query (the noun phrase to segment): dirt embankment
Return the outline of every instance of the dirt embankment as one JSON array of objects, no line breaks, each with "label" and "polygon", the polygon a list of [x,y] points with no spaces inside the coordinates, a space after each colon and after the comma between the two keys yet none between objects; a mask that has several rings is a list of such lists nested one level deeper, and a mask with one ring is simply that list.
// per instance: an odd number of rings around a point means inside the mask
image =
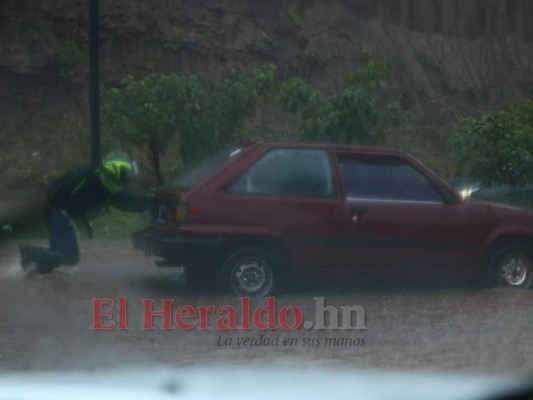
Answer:
[{"label": "dirt embankment", "polygon": [[[356,63],[364,43],[382,54],[391,64],[396,87],[406,101],[421,108],[464,111],[521,98],[533,93],[533,25],[533,3],[526,0],[357,0],[302,0],[258,2],[254,0],[227,1],[213,0],[193,0],[177,2],[157,0],[101,2],[102,77],[105,82],[113,82],[129,72],[143,73],[155,65],[159,70],[198,74],[209,82],[219,81],[233,67],[245,68],[269,62],[308,76],[329,90],[341,84],[342,78]],[[4,0],[0,21],[0,102],[5,108],[17,104],[25,109],[39,108],[83,88],[83,83],[74,89],[69,80],[59,75],[69,61],[59,61],[70,45],[79,46],[87,42],[87,2],[80,0],[61,0],[52,2],[23,0]]]}]

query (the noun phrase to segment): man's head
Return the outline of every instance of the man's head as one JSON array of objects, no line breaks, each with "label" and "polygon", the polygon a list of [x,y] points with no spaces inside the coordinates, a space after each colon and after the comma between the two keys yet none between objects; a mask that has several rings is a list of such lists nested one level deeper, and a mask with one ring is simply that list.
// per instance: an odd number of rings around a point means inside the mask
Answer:
[{"label": "man's head", "polygon": [[104,158],[100,172],[100,177],[107,190],[111,193],[115,193],[125,188],[129,182],[129,178],[133,175],[138,175],[138,171],[137,166],[134,160],[126,154],[121,152],[114,152],[109,154]]}]

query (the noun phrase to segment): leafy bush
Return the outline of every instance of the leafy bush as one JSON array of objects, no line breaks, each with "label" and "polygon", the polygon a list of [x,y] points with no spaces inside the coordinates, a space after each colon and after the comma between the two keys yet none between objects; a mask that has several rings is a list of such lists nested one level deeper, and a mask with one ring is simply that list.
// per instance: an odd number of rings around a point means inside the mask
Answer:
[{"label": "leafy bush", "polygon": [[523,186],[533,181],[533,103],[529,102],[503,111],[487,113],[476,118],[466,118],[462,123],[459,130],[451,137],[452,143],[456,150],[459,168],[461,172],[465,174],[472,180],[479,180],[484,185],[490,186],[494,184],[508,184],[514,186]]},{"label": "leafy bush", "polygon": [[[367,57],[346,79],[346,84],[339,92],[331,96],[325,95],[314,85],[298,77],[282,81],[276,76],[276,68],[272,65],[252,70],[248,75],[235,70],[224,80],[210,90],[206,89],[195,76],[184,77],[176,75],[151,74],[141,79],[135,79],[131,76],[126,77],[119,88],[105,90],[104,111],[107,131],[127,145],[133,146],[148,155],[152,172],[156,175],[158,187],[162,182],[161,160],[169,149],[177,148],[179,168],[186,168],[206,155],[232,142],[249,138],[254,128],[249,124],[253,118],[268,119],[285,119],[291,123],[285,126],[290,130],[295,125],[297,134],[292,136],[305,141],[334,142],[352,144],[379,145],[385,143],[410,143],[416,140],[416,120],[401,107],[400,103],[386,93],[388,69],[385,63],[366,53]],[[394,140],[393,135],[398,131],[414,140]]]},{"label": "leafy bush", "polygon": [[158,187],[162,182],[161,160],[173,140],[179,149],[179,155],[181,167],[188,165],[216,149],[233,141],[246,138],[245,122],[252,113],[260,97],[270,90],[274,81],[275,68],[270,66],[252,71],[247,75],[235,71],[211,91],[207,90],[195,76],[183,77],[176,75],[153,74],[138,80],[128,75],[121,83],[121,87],[106,90],[104,97],[104,111],[106,126],[110,133],[126,143],[144,151],[148,155],[151,165],[150,171],[156,176]]},{"label": "leafy bush", "polygon": [[68,45],[62,48],[61,48],[58,54],[58,60],[60,67],[60,76],[69,80],[73,84],[80,84],[85,78],[85,74],[87,73],[89,60],[89,51],[87,46],[79,47],[72,45]]},{"label": "leafy bush", "polygon": [[325,95],[316,87],[300,78],[293,78],[281,85],[280,100],[286,110],[299,116],[301,138],[305,140],[335,142],[340,142],[348,144],[380,144],[389,125],[385,122],[392,120],[395,115],[404,112],[398,102],[383,93],[387,85],[387,65],[367,53],[367,59],[363,62],[347,77],[345,85],[340,92],[332,96]]}]

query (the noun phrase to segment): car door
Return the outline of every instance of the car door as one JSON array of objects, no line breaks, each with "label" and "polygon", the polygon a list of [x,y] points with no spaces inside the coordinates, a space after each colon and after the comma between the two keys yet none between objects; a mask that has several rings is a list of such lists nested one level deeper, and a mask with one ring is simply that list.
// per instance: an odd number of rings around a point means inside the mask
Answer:
[{"label": "car door", "polygon": [[479,227],[471,220],[472,216],[461,203],[447,201],[438,185],[402,156],[371,154],[346,153],[337,153],[337,163],[344,199],[341,221],[344,243],[339,247],[341,262],[344,270],[355,271],[406,273],[435,273],[457,275],[467,274],[479,246]]},{"label": "car door", "polygon": [[293,271],[307,273],[326,269],[332,265],[339,265],[332,258],[336,254],[331,239],[340,235],[338,224],[342,210],[342,203],[334,177],[331,157],[327,150],[314,148],[273,148],[264,154],[218,194],[217,205],[220,214],[214,218],[217,224],[235,227],[234,232],[239,231],[273,236],[281,239],[289,250],[292,261]]}]

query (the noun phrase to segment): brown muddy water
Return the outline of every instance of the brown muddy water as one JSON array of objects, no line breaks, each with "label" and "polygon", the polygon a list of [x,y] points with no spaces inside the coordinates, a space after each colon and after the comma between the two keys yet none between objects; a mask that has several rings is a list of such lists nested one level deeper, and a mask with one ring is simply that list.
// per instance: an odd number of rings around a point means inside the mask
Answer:
[{"label": "brown muddy water", "polygon": [[[285,305],[299,306],[307,318],[315,315],[315,297],[323,297],[327,306],[360,306],[364,308],[366,329],[329,330],[261,331],[256,329],[222,332],[216,328],[216,318],[211,317],[208,330],[193,329],[185,332],[172,323],[173,330],[160,330],[161,318],[154,318],[155,330],[143,330],[143,299],[155,299],[155,307],[160,308],[160,299],[173,299],[173,313],[180,305],[203,306],[241,305],[236,298],[193,288],[183,278],[181,269],[163,269],[155,267],[152,260],[133,250],[128,241],[81,241],[82,260],[77,267],[63,267],[46,276],[27,274],[21,270],[15,244],[4,244],[0,250],[0,370],[53,370],[94,369],[151,365],[176,366],[201,366],[217,364],[258,365],[293,363],[369,369],[468,371],[478,373],[525,373],[533,371],[533,290],[509,290],[505,289],[475,290],[462,285],[402,286],[376,284],[369,286],[317,282],[305,283],[285,291],[276,297],[278,311]],[[127,330],[93,330],[93,298],[127,298]],[[258,306],[266,304],[262,299],[252,303]]]}]

